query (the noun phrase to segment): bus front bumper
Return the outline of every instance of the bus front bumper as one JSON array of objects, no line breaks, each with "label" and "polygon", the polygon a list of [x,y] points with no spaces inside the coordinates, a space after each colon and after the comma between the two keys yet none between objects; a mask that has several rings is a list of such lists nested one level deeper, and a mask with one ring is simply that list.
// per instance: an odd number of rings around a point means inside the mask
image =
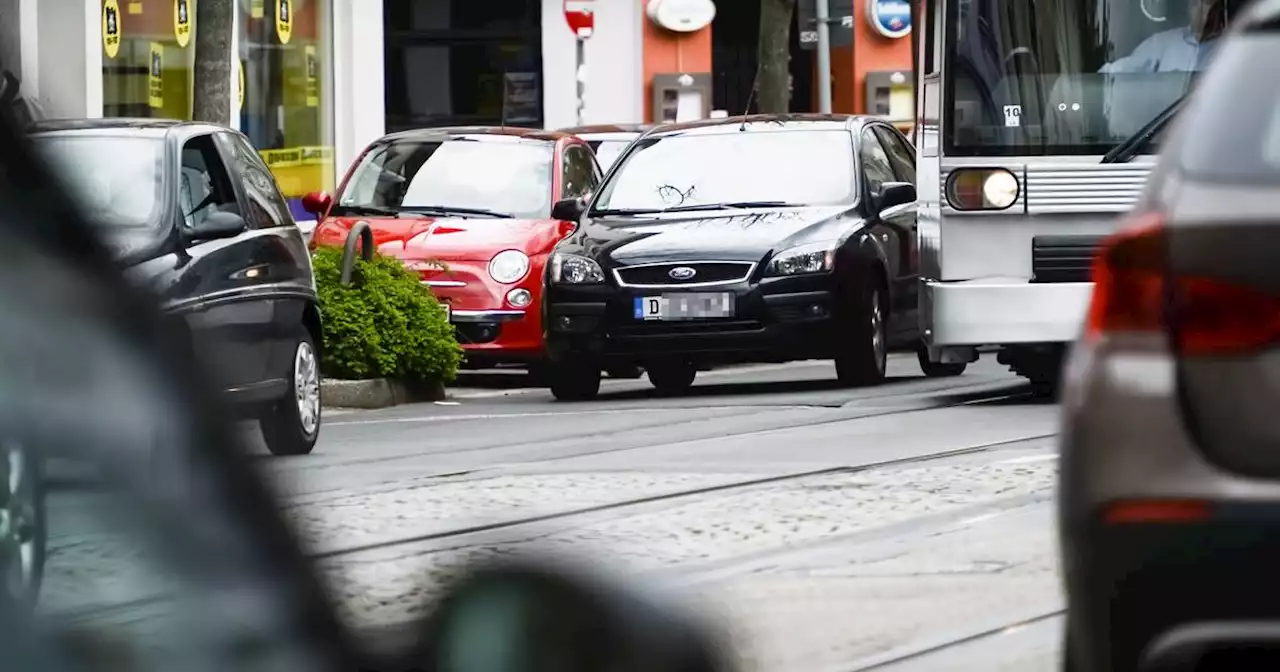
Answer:
[{"label": "bus front bumper", "polygon": [[924,282],[921,295],[921,323],[923,336],[927,345],[936,347],[998,345],[1030,343],[1063,343],[1075,341],[1080,334],[1094,283],[1033,283],[1020,279],[984,279],[952,282]]}]

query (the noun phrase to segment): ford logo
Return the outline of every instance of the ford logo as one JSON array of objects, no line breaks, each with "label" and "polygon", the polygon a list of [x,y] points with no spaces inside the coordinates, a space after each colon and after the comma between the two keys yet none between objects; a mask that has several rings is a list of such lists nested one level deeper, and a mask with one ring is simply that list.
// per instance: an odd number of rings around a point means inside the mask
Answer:
[{"label": "ford logo", "polygon": [[692,279],[697,273],[694,268],[681,266],[672,269],[668,272],[668,276],[672,279],[677,280],[685,280]]}]

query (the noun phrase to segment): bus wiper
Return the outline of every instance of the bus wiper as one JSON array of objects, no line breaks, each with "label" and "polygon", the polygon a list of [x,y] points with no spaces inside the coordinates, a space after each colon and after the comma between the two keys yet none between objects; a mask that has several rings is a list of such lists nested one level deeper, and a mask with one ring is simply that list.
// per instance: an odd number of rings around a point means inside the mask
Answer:
[{"label": "bus wiper", "polygon": [[483,209],[467,208],[448,206],[408,206],[397,209],[401,213],[439,215],[459,215],[498,218],[515,218],[512,214]]},{"label": "bus wiper", "polygon": [[661,212],[682,212],[733,209],[765,208],[770,207],[799,207],[798,204],[774,200],[776,201],[747,201],[701,204],[669,207]]},{"label": "bus wiper", "polygon": [[1102,158],[1101,163],[1127,162],[1145,148],[1150,142],[1178,113],[1189,95],[1190,89],[1169,106],[1154,117],[1145,125],[1130,137],[1116,145]]}]

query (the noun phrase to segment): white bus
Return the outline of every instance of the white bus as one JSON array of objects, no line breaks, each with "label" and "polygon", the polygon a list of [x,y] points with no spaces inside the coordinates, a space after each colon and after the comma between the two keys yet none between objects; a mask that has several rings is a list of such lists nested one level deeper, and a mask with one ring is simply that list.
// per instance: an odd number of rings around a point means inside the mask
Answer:
[{"label": "white bus", "polygon": [[1237,0],[916,0],[914,28],[917,117],[918,250],[921,272],[920,319],[929,361],[959,367],[977,360],[980,351],[997,350],[999,361],[1046,390],[1054,387],[1066,345],[1078,337],[1091,290],[1090,263],[1094,248],[1139,197],[1159,146],[1161,130],[1204,63]]}]

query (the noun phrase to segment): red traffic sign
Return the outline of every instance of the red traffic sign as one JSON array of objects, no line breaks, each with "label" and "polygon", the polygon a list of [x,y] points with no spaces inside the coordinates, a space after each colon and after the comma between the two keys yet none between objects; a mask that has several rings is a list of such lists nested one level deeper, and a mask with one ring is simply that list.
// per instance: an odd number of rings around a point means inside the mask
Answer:
[{"label": "red traffic sign", "polygon": [[579,38],[589,37],[594,29],[594,22],[595,0],[563,0],[563,10],[566,21],[572,32]]}]

